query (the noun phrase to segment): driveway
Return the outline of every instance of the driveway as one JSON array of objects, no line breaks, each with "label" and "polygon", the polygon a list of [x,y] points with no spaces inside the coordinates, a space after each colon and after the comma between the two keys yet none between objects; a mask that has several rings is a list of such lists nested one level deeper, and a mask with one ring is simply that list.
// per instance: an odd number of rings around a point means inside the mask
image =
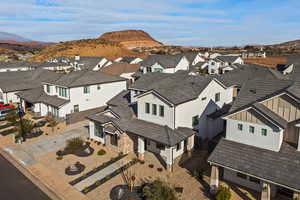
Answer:
[{"label": "driveway", "polygon": [[17,169],[12,165],[3,157],[0,154],[0,176],[2,181],[0,181],[0,199],[7,200],[19,200],[23,199],[42,200],[50,200],[50,198],[46,195],[29,180]]},{"label": "driveway", "polygon": [[19,146],[10,146],[3,148],[5,151],[10,153],[13,157],[24,165],[32,165],[36,163],[34,156],[44,154],[52,151],[56,151],[63,148],[64,147],[67,140],[71,138],[78,137],[87,138],[88,136],[88,129],[86,125],[87,124],[82,123],[82,126],[74,125],[73,127],[72,125],[67,128],[66,128],[65,132],[52,136],[47,137],[27,144],[25,143]]}]

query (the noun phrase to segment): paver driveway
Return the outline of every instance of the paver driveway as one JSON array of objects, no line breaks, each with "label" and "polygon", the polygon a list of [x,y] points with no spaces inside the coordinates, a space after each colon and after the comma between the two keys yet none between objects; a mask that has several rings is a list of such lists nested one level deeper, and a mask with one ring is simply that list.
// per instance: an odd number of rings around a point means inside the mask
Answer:
[{"label": "paver driveway", "polygon": [[85,125],[80,127],[73,128],[73,129],[69,128],[64,132],[63,133],[52,136],[47,137],[27,144],[25,143],[19,146],[9,146],[4,148],[4,150],[8,152],[14,157],[18,160],[24,165],[31,165],[36,163],[36,160],[34,159],[34,155],[38,155],[47,153],[52,151],[56,151],[63,148],[65,146],[66,140],[76,137],[80,137],[84,138],[88,137],[88,129]]}]

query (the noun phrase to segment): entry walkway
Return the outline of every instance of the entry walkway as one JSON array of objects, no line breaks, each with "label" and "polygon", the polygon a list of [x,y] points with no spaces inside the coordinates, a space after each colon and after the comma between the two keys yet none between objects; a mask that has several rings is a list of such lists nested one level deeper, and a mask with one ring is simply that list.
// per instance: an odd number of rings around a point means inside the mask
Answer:
[{"label": "entry walkway", "polygon": [[73,186],[74,187],[79,191],[81,191],[87,187],[92,185],[98,180],[100,180],[111,174],[125,165],[130,162],[130,160],[127,156],[122,159],[113,163],[105,168],[78,183]]}]

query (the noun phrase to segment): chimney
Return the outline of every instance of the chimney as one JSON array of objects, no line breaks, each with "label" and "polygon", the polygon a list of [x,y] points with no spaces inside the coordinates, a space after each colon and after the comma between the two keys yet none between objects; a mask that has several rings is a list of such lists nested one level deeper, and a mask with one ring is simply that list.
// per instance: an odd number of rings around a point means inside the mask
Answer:
[{"label": "chimney", "polygon": [[79,61],[80,59],[80,55],[76,54],[78,55],[75,55],[75,61]]}]

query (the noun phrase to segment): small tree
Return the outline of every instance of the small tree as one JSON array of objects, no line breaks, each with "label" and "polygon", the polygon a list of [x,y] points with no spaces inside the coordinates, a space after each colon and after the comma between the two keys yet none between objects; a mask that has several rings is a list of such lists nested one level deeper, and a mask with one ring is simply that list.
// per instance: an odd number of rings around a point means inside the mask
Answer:
[{"label": "small tree", "polygon": [[123,176],[128,187],[131,193],[133,189],[135,184],[136,178],[136,177],[135,173],[130,172],[132,171],[127,170],[126,171],[122,171]]},{"label": "small tree", "polygon": [[13,126],[17,124],[19,120],[19,116],[15,110],[10,110],[12,111],[8,112],[5,118],[6,118],[6,122],[7,120],[12,126],[13,124]]},{"label": "small tree", "polygon": [[143,189],[143,193],[146,199],[147,200],[177,200],[176,194],[174,188],[172,187],[167,183],[163,181],[159,180],[155,180],[150,187],[146,187]]},{"label": "small tree", "polygon": [[31,132],[34,128],[34,124],[32,120],[26,119],[22,119],[22,123],[20,120],[17,124],[17,130],[18,132],[17,137],[20,137],[25,138],[26,135]]},{"label": "small tree", "polygon": [[66,141],[66,143],[67,143],[65,148],[64,151],[68,153],[75,153],[83,147],[84,142],[82,138],[80,137],[75,137],[77,138],[73,138]]},{"label": "small tree", "polygon": [[230,190],[229,187],[220,186],[218,189],[216,196],[216,200],[230,200],[232,195]]},{"label": "small tree", "polygon": [[48,113],[46,117],[46,121],[48,122],[50,127],[51,127],[52,131],[53,134],[54,131],[55,126],[57,126],[59,122],[57,121],[52,113]]}]

